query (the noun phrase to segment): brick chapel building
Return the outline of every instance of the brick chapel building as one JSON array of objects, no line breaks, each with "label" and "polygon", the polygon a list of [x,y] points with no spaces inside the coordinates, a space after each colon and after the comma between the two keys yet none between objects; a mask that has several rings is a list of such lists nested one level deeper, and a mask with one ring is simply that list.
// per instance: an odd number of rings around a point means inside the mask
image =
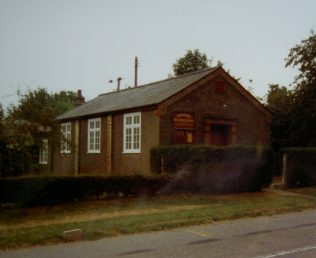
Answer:
[{"label": "brick chapel building", "polygon": [[65,113],[57,118],[60,123],[64,137],[68,142],[59,143],[60,147],[54,150],[46,139],[47,147],[41,151],[40,160],[40,169],[46,173],[70,175],[150,175],[150,148],[160,145],[181,144],[205,144],[223,146],[236,144],[241,145],[270,145],[270,133],[271,113],[237,81],[232,77],[221,67],[215,67],[168,79],[140,86],[103,94]]}]

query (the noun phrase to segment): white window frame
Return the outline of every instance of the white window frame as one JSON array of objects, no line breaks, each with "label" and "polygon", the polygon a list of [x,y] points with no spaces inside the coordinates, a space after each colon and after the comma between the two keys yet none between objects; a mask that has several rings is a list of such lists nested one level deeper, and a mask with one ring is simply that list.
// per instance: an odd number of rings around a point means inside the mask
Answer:
[{"label": "white window frame", "polygon": [[72,130],[71,122],[66,122],[68,123],[62,123],[61,126],[61,131],[63,139],[61,139],[61,146],[60,153],[68,154],[71,153],[71,128]]},{"label": "white window frame", "polygon": [[[88,119],[87,130],[87,140],[88,138],[87,145],[87,153],[100,153],[101,151],[101,118],[95,118],[91,119]],[[97,138],[97,134],[98,136],[98,143],[95,141]],[[93,128],[89,127],[92,125],[90,124],[93,124]],[[96,127],[97,124],[99,124],[99,127]],[[91,144],[91,139],[93,139],[93,141]]]},{"label": "white window frame", "polygon": [[141,112],[136,112],[134,113],[130,113],[124,114],[123,119],[123,153],[141,153]]},{"label": "white window frame", "polygon": [[40,146],[39,153],[39,164],[47,165],[48,163],[48,139],[43,139],[42,141],[42,145]]}]

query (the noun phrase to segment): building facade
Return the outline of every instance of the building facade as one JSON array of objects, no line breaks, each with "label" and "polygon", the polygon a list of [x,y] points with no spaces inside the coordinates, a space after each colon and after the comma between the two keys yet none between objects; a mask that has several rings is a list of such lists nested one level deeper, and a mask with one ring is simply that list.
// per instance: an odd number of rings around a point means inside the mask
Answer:
[{"label": "building facade", "polygon": [[270,145],[270,133],[271,113],[220,66],[173,78],[119,91],[99,95],[98,97],[58,117],[65,140],[53,148],[48,144],[47,164],[41,164],[41,169],[47,173],[71,175],[150,175],[150,149],[159,145],[182,144],[205,144],[223,146],[235,144],[246,145]]}]

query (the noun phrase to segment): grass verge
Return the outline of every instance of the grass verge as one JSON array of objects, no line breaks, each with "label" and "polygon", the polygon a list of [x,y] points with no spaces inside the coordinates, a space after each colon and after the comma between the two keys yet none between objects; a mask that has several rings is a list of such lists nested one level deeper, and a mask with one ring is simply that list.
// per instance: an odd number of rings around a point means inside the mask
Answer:
[{"label": "grass verge", "polygon": [[[18,208],[4,209],[0,210],[0,249],[5,249],[60,242],[65,242],[62,238],[62,231],[79,228],[84,231],[86,240],[90,240],[127,234],[161,230],[225,220],[266,215],[270,215],[316,208],[316,195],[305,196],[301,195],[293,196],[286,196],[262,192],[233,195],[215,196],[181,195],[150,198],[129,199],[109,201],[101,201],[76,203],[46,207],[41,207],[24,209]],[[316,194],[316,189],[308,191]]]},{"label": "grass verge", "polygon": [[316,187],[305,187],[301,188],[293,188],[288,190],[291,191],[291,192],[305,195],[312,196],[316,197]]}]

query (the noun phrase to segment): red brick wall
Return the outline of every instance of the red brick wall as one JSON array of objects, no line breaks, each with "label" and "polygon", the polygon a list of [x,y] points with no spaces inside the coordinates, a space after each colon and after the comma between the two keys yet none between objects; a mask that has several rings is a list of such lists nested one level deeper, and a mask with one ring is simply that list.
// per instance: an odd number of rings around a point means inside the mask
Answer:
[{"label": "red brick wall", "polygon": [[[52,166],[54,174],[69,175],[76,175],[77,171],[81,175],[107,175],[109,171],[106,170],[106,129],[106,117],[101,117],[101,149],[100,153],[88,153],[87,142],[88,141],[87,134],[87,119],[79,120],[79,146],[72,146],[73,148],[70,153],[60,153],[60,144],[56,143],[57,147],[54,151],[53,158],[53,166]],[[75,123],[74,120],[71,124],[71,131],[72,143],[75,144]],[[77,155],[75,152],[77,149],[79,153],[78,170],[76,169],[75,155]],[[51,164],[49,159],[49,163],[46,168],[49,169]],[[50,159],[50,152],[49,157]]]},{"label": "red brick wall", "polygon": [[159,135],[158,131],[159,127],[159,119],[155,111],[141,111],[141,153],[123,153],[123,114],[115,115],[113,119],[113,166],[113,171],[114,175],[151,175],[150,166],[150,149],[153,147],[158,145],[159,141]]},{"label": "red brick wall", "polygon": [[[64,175],[75,175],[74,159],[75,155],[74,153],[74,149],[71,150],[71,153],[61,153],[60,150],[60,143],[56,142],[53,147],[54,147],[53,161],[52,168],[53,174]],[[75,123],[71,121],[71,130],[72,140],[74,135],[75,129]],[[50,163],[47,165],[50,166]]]},{"label": "red brick wall", "polygon": [[186,112],[193,113],[195,118],[195,144],[204,144],[204,118],[225,119],[233,119],[236,123],[237,130],[236,135],[236,144],[255,145],[269,145],[270,141],[269,124],[266,120],[264,113],[257,108],[238,91],[227,83],[226,81],[223,89],[219,90],[215,85],[219,78],[217,78],[196,89],[188,95],[168,106],[160,119],[160,144],[173,144],[173,116],[174,112]]},{"label": "red brick wall", "polygon": [[[39,173],[42,174],[48,175],[52,173],[51,169],[52,159],[51,160],[52,154],[52,142],[49,138],[48,140],[48,160],[47,164],[39,164]],[[36,173],[36,171],[31,171],[32,173]],[[39,162],[37,159],[35,162]]]},{"label": "red brick wall", "polygon": [[[88,153],[88,123],[88,119],[81,120],[79,125],[80,129],[79,156],[79,174],[92,175],[106,175],[110,172],[106,170],[106,138],[107,132],[106,121],[106,117],[101,117],[101,148],[100,153]],[[99,118],[98,116],[94,118]]]}]

